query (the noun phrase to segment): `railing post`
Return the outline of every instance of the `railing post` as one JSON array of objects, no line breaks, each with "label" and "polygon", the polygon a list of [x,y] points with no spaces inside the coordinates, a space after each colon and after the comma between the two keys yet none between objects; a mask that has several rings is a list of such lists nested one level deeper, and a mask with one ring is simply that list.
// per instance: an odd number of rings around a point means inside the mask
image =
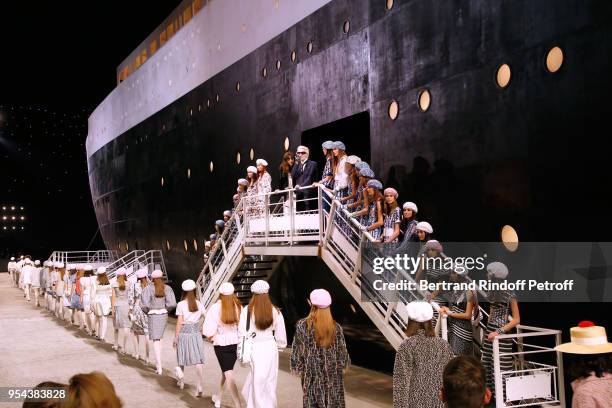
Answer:
[{"label": "railing post", "polygon": [[322,244],[324,231],[324,221],[323,202],[323,198],[322,189],[321,185],[317,185],[317,196],[318,194],[317,200],[318,204],[319,220],[319,243]]},{"label": "railing post", "polygon": [[334,227],[333,220],[333,219],[335,215],[337,204],[336,200],[333,200],[331,204],[331,205],[328,218],[328,226],[326,231],[324,240],[323,242],[324,246],[327,246],[327,244],[331,236],[331,233]]},{"label": "railing post", "polygon": [[442,315],[440,312],[439,316],[441,320],[441,338],[447,341],[448,341],[448,318],[446,314]]},{"label": "railing post", "polygon": [[[564,379],[564,375],[563,360],[562,353],[556,350],[557,368],[558,396],[561,408],[566,406],[565,400]],[[560,330],[555,335],[555,346],[560,345],[562,340]]]},{"label": "railing post", "polygon": [[265,221],[265,245],[268,246],[269,230],[269,215],[270,217],[269,204],[270,198],[269,194],[265,194],[264,197],[264,205],[265,209],[264,213]]},{"label": "railing post", "polygon": [[294,190],[290,190],[292,191],[289,191],[289,211],[290,221],[289,242],[290,246],[292,246],[294,242],[295,228],[295,213],[296,213],[294,197]]},{"label": "railing post", "polygon": [[495,389],[494,396],[496,403],[496,408],[504,408],[505,404],[503,400],[504,398],[503,386],[503,382],[501,377],[500,354],[499,344],[499,340],[496,336],[493,340],[493,353],[494,373],[494,377]]}]

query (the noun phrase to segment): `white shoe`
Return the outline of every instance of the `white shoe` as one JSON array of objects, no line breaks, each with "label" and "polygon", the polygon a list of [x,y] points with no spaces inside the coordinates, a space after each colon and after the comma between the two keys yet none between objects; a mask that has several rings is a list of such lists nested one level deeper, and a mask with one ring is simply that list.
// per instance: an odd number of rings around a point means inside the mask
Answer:
[{"label": "white shoe", "polygon": [[214,404],[215,408],[220,408],[221,406],[221,398],[217,395],[212,395],[212,400]]},{"label": "white shoe", "polygon": [[114,351],[118,351],[118,349],[119,349],[117,345],[113,345],[112,348]]},{"label": "white shoe", "polygon": [[162,367],[157,367],[156,370],[156,374],[161,375],[162,375]]},{"label": "white shoe", "polygon": [[180,367],[176,366],[175,369],[175,375],[177,379],[177,385],[181,390],[184,389],[184,382],[183,377],[184,379],[184,374],[181,369]]},{"label": "white shoe", "polygon": [[199,398],[202,397],[202,392],[203,392],[201,387],[199,384],[197,387],[196,394],[195,396]]}]

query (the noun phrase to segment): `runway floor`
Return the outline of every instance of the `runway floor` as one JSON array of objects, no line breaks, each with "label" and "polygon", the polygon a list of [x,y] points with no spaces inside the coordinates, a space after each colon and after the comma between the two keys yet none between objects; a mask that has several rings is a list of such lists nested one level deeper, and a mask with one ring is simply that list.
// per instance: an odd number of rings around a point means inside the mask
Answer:
[{"label": "runway floor", "polygon": [[[175,354],[171,346],[175,327],[175,319],[170,319],[164,336],[163,365],[163,376],[156,375],[153,367],[126,355],[122,355],[112,350],[113,332],[110,320],[105,343],[91,338],[67,322],[59,321],[43,308],[36,308],[33,302],[26,302],[21,291],[10,286],[8,273],[0,273],[0,382],[0,386],[32,387],[43,381],[54,381],[66,383],[73,374],[95,371],[101,371],[110,378],[125,407],[212,407],[211,394],[217,393],[220,371],[211,343],[206,343],[206,356],[203,398],[195,398],[196,375],[194,366],[186,369],[184,390],[178,389],[173,374],[176,363]],[[373,407],[390,407],[392,403],[392,380],[390,376],[356,366],[352,366],[346,377],[346,407],[366,408]],[[301,407],[302,393],[299,379],[289,373],[290,349],[280,353],[280,364],[277,393],[279,407]],[[235,371],[239,387],[243,384],[248,369],[237,365]],[[233,407],[229,393],[224,394],[223,407]],[[0,402],[0,407],[16,407],[22,404]],[[132,352],[132,343],[128,340],[127,351]]]}]

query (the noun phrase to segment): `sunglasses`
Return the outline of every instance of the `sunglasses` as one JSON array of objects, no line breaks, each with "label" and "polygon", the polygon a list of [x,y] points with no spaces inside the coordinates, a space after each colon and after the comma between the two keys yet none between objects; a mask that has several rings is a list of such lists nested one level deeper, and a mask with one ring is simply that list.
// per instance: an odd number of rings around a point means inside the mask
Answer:
[{"label": "sunglasses", "polygon": [[297,152],[295,153],[301,155],[302,154],[306,154],[306,152]]}]

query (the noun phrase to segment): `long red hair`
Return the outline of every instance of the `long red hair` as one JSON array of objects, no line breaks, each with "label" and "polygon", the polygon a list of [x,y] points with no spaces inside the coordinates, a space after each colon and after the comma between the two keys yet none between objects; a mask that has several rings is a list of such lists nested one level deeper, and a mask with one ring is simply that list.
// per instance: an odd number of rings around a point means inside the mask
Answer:
[{"label": "long red hair", "polygon": [[268,294],[267,293],[263,294],[253,294],[248,306],[248,313],[253,313],[256,327],[260,330],[265,330],[270,327],[273,323],[273,309],[275,308],[270,299]]},{"label": "long red hair", "polygon": [[155,288],[155,297],[159,298],[164,297],[165,297],[165,286],[164,282],[162,278],[154,278],[153,281]]},{"label": "long red hair", "polygon": [[312,306],[309,314],[306,319],[307,325],[309,329],[314,328],[314,334],[317,345],[323,348],[329,348],[334,342],[336,334],[336,323],[332,316],[330,308],[319,308],[315,306]]},{"label": "long red hair", "polygon": [[241,309],[241,305],[238,299],[234,293],[230,295],[220,295],[221,307],[221,314],[220,318],[223,323],[229,325],[233,325],[238,323]]}]

